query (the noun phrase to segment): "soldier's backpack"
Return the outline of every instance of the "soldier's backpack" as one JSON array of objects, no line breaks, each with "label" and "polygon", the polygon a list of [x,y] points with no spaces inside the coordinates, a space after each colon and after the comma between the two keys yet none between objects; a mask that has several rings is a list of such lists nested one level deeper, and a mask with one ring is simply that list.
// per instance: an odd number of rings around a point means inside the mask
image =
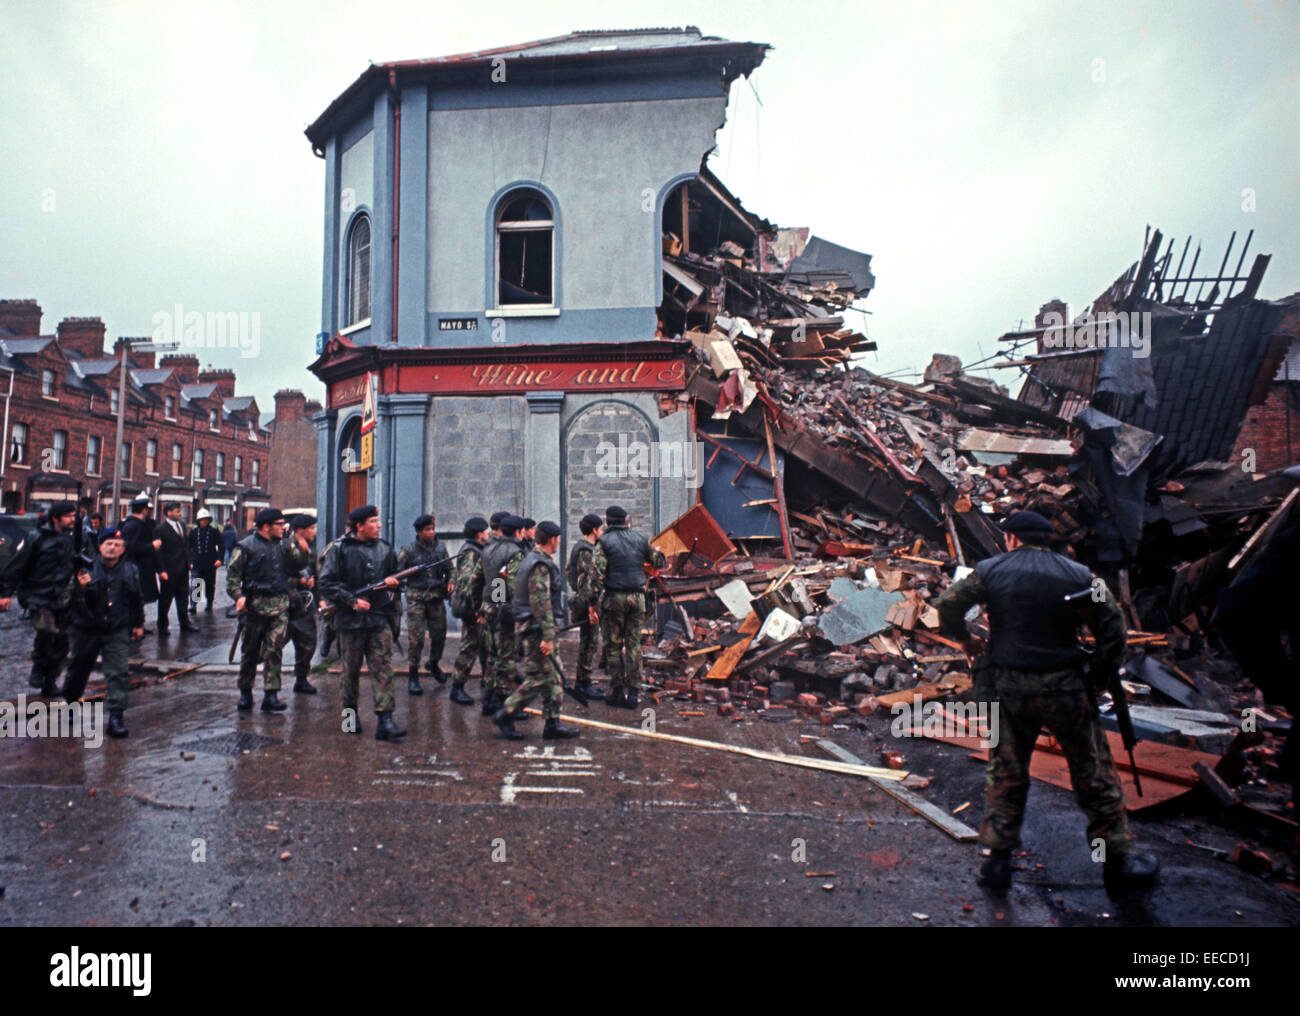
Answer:
[{"label": "soldier's backpack", "polygon": [[574,593],[578,593],[579,565],[579,556],[584,553],[589,554],[593,552],[589,545],[584,552],[583,544],[578,543],[571,554],[565,570],[565,574],[570,588]]}]

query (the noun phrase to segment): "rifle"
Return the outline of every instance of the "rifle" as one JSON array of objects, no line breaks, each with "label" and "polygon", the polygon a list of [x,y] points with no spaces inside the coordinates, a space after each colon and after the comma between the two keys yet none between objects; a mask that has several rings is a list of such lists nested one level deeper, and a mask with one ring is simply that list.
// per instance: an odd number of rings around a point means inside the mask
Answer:
[{"label": "rifle", "polygon": [[[1121,739],[1129,758],[1136,791],[1139,797],[1143,796],[1134,750],[1137,740],[1120,675],[1120,668],[1114,664],[1107,665],[1104,669],[1094,656],[1087,666],[1087,681],[1089,694],[1096,708],[1098,689],[1109,691]],[[1095,622],[1093,589],[1089,588],[1067,595],[1063,598],[1090,624]]]},{"label": "rifle", "polygon": [[245,632],[247,612],[242,612],[237,615],[238,619],[236,630],[228,653],[228,663],[233,663],[241,638]]},{"label": "rifle", "polygon": [[[584,707],[588,707],[590,703],[589,697],[579,689],[568,685],[558,655],[558,645],[555,645],[549,657],[560,681],[563,692],[576,700]],[[561,631],[566,629],[558,629],[557,633]]]},{"label": "rifle", "polygon": [[[400,571],[388,577],[400,580],[423,571],[430,571],[453,563],[454,559],[449,557],[441,560],[411,567]],[[354,591],[353,596],[357,598],[363,597],[370,593],[387,590],[387,578],[378,582]],[[337,606],[332,603],[322,603],[318,609],[320,614],[327,618],[333,616],[337,611]]]}]

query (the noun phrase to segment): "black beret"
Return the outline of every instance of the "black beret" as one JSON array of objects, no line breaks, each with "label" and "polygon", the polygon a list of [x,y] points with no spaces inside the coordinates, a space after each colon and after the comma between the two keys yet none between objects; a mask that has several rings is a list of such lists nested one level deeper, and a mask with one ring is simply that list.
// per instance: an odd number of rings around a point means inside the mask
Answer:
[{"label": "black beret", "polygon": [[503,520],[510,516],[511,513],[504,511],[500,511],[493,513],[490,519],[490,528],[499,528]]},{"label": "black beret", "polygon": [[373,505],[364,505],[352,510],[348,516],[348,522],[352,524],[358,524],[378,515],[378,508]]},{"label": "black beret", "polygon": [[1042,515],[1033,511],[1023,510],[1014,513],[1002,522],[1000,528],[1006,532],[1019,535],[1029,533],[1053,534],[1054,530],[1050,522]]},{"label": "black beret", "polygon": [[521,519],[521,528],[531,528],[537,525],[536,521],[531,518],[525,517]]},{"label": "black beret", "polygon": [[413,521],[413,528],[417,533],[434,522],[434,517],[429,514],[421,514]]},{"label": "black beret", "polygon": [[513,536],[522,526],[523,520],[517,516],[508,514],[500,521],[499,526],[502,532]]},{"label": "black beret", "polygon": [[278,509],[268,507],[258,511],[254,517],[254,526],[257,527],[278,522],[283,521],[284,517],[282,511]]},{"label": "black beret", "polygon": [[292,517],[290,521],[291,527],[296,530],[305,529],[317,524],[317,520],[315,516],[306,513],[302,513]]},{"label": "black beret", "polygon": [[488,521],[477,515],[466,520],[463,530],[465,536],[471,538],[482,532],[490,529]]},{"label": "black beret", "polygon": [[98,534],[100,543],[112,539],[125,539],[123,532],[119,526],[108,526]]},{"label": "black beret", "polygon": [[66,501],[62,501],[53,504],[48,512],[48,517],[52,519],[77,512],[77,507],[74,503]]},{"label": "black beret", "polygon": [[537,527],[536,533],[539,542],[545,542],[561,534],[561,529],[556,523],[548,520],[543,520]]},{"label": "black beret", "polygon": [[602,526],[603,522],[598,515],[588,513],[580,520],[579,527],[582,534],[586,536]]},{"label": "black beret", "polygon": [[606,520],[610,523],[621,523],[625,521],[627,517],[627,512],[619,506],[614,505],[607,508],[606,513]]}]

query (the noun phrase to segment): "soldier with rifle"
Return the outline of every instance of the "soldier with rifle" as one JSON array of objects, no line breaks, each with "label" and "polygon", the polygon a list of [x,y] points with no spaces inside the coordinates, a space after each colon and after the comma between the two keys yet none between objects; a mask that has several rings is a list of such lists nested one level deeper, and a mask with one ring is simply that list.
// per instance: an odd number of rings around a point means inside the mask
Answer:
[{"label": "soldier with rifle", "polygon": [[525,552],[516,536],[524,521],[515,515],[509,515],[500,522],[502,537],[485,548],[482,558],[484,583],[481,601],[485,624],[491,633],[484,676],[486,693],[482,705],[482,715],[492,716],[503,704],[515,685],[517,653],[513,615],[510,606],[514,576]]},{"label": "soldier with rifle", "polygon": [[[1085,668],[1088,656],[1077,638],[1080,619],[1071,598],[1085,587],[1090,592],[1091,624],[1097,647],[1090,667],[1093,679],[1117,671],[1127,638],[1123,616],[1106,586],[1083,565],[1048,549],[1053,530],[1050,521],[1034,511],[1019,511],[1003,521],[1009,552],[980,561],[971,574],[950,586],[937,603],[943,636],[959,640],[968,656],[975,660],[976,694],[986,700],[996,697],[1001,738],[991,749],[986,778],[986,804],[979,842],[991,852],[981,869],[980,884],[1002,891],[1011,883],[1011,851],[1020,845],[1020,829],[1030,783],[1029,761],[1043,726],[1055,737],[1067,759],[1076,796],[1088,820],[1087,841],[1103,861],[1106,884],[1125,887],[1154,881],[1159,863],[1152,853],[1137,853],[1127,820],[1123,789],[1103,731]],[[989,616],[989,646],[966,629],[965,614],[976,604],[986,604]],[[1124,699],[1116,681],[1117,708]]]},{"label": "soldier with rifle", "polygon": [[258,664],[262,663],[264,695],[261,712],[281,712],[288,706],[278,698],[281,681],[282,653],[287,634],[291,591],[302,587],[283,542],[284,516],[279,509],[263,508],[254,517],[255,532],[236,544],[228,564],[227,592],[235,602],[235,613],[242,615],[243,647],[238,680],[239,696],[237,707],[240,711],[252,710],[252,691]]},{"label": "soldier with rifle", "polygon": [[347,518],[353,529],[328,549],[319,581],[320,596],[334,613],[343,662],[342,693],[342,730],[346,733],[362,733],[358,712],[359,676],[363,661],[367,664],[372,680],[377,740],[395,740],[407,733],[392,720],[394,707],[392,655],[400,619],[397,590],[400,584],[396,556],[390,544],[379,538],[381,524],[377,507],[368,504],[353,510]]},{"label": "soldier with rifle", "polygon": [[559,547],[560,527],[551,521],[544,521],[536,527],[537,545],[525,555],[516,571],[510,611],[512,622],[523,626],[521,641],[524,658],[524,681],[506,700],[492,718],[505,738],[514,740],[523,737],[514,727],[515,717],[534,697],[542,696],[544,727],[542,735],[544,740],[576,738],[581,731],[559,723],[563,677],[559,667],[557,633],[564,619],[562,574],[554,559]]},{"label": "soldier with rifle", "polygon": [[295,694],[317,694],[317,689],[309,680],[312,659],[315,653],[317,640],[316,612],[313,608],[315,583],[318,571],[315,550],[317,523],[315,516],[303,512],[290,519],[291,532],[285,541],[291,572],[297,576],[297,587],[291,591],[287,624],[288,637],[294,648]]},{"label": "soldier with rifle", "polygon": [[590,699],[604,701],[605,693],[591,684],[592,674],[599,648],[599,618],[598,605],[600,589],[594,554],[596,544],[603,530],[603,523],[599,516],[589,513],[581,519],[579,526],[581,537],[573,546],[565,571],[571,591],[570,608],[580,633],[576,677],[576,686]]},{"label": "soldier with rifle", "polygon": [[56,694],[56,682],[68,654],[71,623],[69,613],[74,572],[78,566],[79,543],[83,536],[74,503],[64,501],[54,504],[32,534],[20,544],[0,576],[0,612],[9,611],[15,593],[22,607],[27,608],[35,632],[29,685],[48,697]]},{"label": "soldier with rifle", "polygon": [[399,569],[423,566],[406,581],[407,625],[408,692],[412,695],[422,695],[419,676],[420,659],[426,633],[430,644],[428,670],[441,685],[448,680],[440,665],[447,634],[446,604],[449,588],[451,563],[445,545],[437,538],[435,517],[430,514],[422,514],[414,520],[415,540],[398,553]]},{"label": "soldier with rifle", "polygon": [[663,553],[652,547],[645,535],[630,528],[626,511],[619,506],[610,506],[606,512],[606,527],[596,544],[594,560],[601,597],[599,612],[606,648],[606,669],[610,679],[611,693],[604,699],[609,706],[633,709],[638,707],[642,671],[641,630],[646,613],[646,564],[653,569],[663,568],[665,561]]},{"label": "soldier with rifle", "polygon": [[451,612],[462,624],[459,652],[453,665],[453,685],[449,697],[452,702],[463,705],[473,705],[474,701],[464,690],[476,659],[483,661],[482,667],[485,696],[488,676],[486,660],[482,652],[485,626],[482,604],[484,577],[482,554],[488,539],[489,522],[476,516],[467,520],[463,529],[465,541],[455,561],[455,576],[451,596]]}]

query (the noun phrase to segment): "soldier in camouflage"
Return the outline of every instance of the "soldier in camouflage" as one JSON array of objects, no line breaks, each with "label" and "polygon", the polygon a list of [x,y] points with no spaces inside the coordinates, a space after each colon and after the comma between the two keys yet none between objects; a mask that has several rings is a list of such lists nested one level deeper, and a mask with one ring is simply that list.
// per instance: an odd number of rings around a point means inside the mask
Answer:
[{"label": "soldier in camouflage", "polygon": [[459,651],[453,666],[453,686],[449,696],[451,701],[463,705],[473,705],[473,700],[464,690],[476,659],[481,661],[486,696],[488,670],[483,652],[485,625],[482,604],[484,577],[482,554],[488,539],[489,522],[475,515],[466,521],[463,531],[466,541],[457,555],[451,597],[451,611],[462,623]]},{"label": "soldier in camouflage", "polygon": [[546,740],[579,737],[579,730],[561,725],[559,721],[562,692],[562,680],[558,660],[557,630],[564,620],[562,576],[553,556],[558,552],[561,529],[555,522],[543,521],[536,529],[537,546],[522,559],[516,573],[511,607],[513,619],[523,627],[521,642],[524,648],[524,680],[492,718],[506,739],[516,740],[523,736],[513,727],[517,715],[534,698],[541,696],[545,723],[542,736]]},{"label": "soldier in camouflage", "polygon": [[[986,803],[979,841],[991,851],[979,874],[981,884],[1004,891],[1011,884],[1011,851],[1020,845],[1020,829],[1030,783],[1030,759],[1041,728],[1046,727],[1065,753],[1077,799],[1087,818],[1089,846],[1098,851],[1108,883],[1136,884],[1153,880],[1159,867],[1154,855],[1135,852],[1125,810],[1124,792],[1085,675],[1086,655],[1077,638],[1080,617],[1065,597],[1091,589],[1089,625],[1096,636],[1095,673],[1120,662],[1127,633],[1122,615],[1104,583],[1082,565],[1047,548],[1054,529],[1046,518],[1030,510],[1012,514],[1003,524],[1009,552],[980,561],[972,573],[951,586],[937,602],[943,635],[961,641],[966,652],[976,663],[976,695],[997,700],[999,741],[991,747],[986,777]],[[987,658],[983,641],[968,632],[964,616],[976,603],[988,605],[990,637]]]},{"label": "soldier in camouflage", "polygon": [[[400,623],[400,600],[396,592],[400,584],[393,576],[399,569],[391,545],[379,538],[381,526],[376,506],[366,505],[352,511],[347,519],[354,528],[329,549],[318,584],[322,599],[333,605],[343,664],[341,691],[344,733],[361,733],[358,715],[359,676],[363,661],[368,665],[372,680],[377,727],[376,740],[394,740],[407,734],[393,721],[392,659],[396,628]],[[384,589],[358,597],[356,590],[383,583]]]},{"label": "soldier in camouflage", "polygon": [[447,679],[439,665],[446,640],[446,600],[451,579],[449,558],[445,545],[436,537],[436,520],[431,514],[422,514],[413,521],[416,539],[398,553],[399,571],[419,566],[430,566],[425,570],[406,579],[407,621],[408,692],[412,695],[423,694],[419,679],[419,668],[426,632],[430,643],[428,670],[441,685]]},{"label": "soldier in camouflage", "polygon": [[288,637],[294,647],[295,661],[294,665],[295,681],[293,692],[303,694],[316,694],[317,690],[308,679],[317,642],[317,627],[314,592],[318,570],[315,548],[317,522],[314,516],[302,513],[290,520],[291,532],[284,543],[288,552],[291,572],[298,577],[298,588],[291,593],[288,617]]},{"label": "soldier in camouflage", "polygon": [[514,578],[524,553],[516,535],[521,527],[523,520],[511,514],[501,521],[501,538],[488,546],[483,553],[484,584],[482,602],[485,624],[492,633],[488,651],[485,692],[482,708],[483,715],[491,716],[499,709],[516,684],[517,668],[517,644],[511,603]]},{"label": "soldier in camouflage", "polygon": [[566,575],[572,594],[570,598],[570,613],[579,624],[579,643],[577,669],[575,680],[576,688],[590,699],[599,701],[605,699],[604,691],[590,684],[599,646],[598,578],[594,557],[595,547],[603,528],[601,518],[589,513],[579,523],[581,538],[575,543],[566,566]]},{"label": "soldier in camouflage", "polygon": [[264,695],[261,712],[280,712],[288,706],[277,697],[281,682],[282,652],[287,635],[291,591],[300,587],[284,544],[284,516],[278,509],[264,508],[254,518],[255,532],[235,545],[227,570],[227,592],[235,602],[236,613],[246,615],[238,683],[239,693],[238,710],[245,711],[252,709],[252,691],[258,663],[262,663]]},{"label": "soldier in camouflage", "polygon": [[22,542],[0,576],[0,612],[10,610],[12,597],[16,594],[20,604],[28,610],[35,634],[29,683],[32,688],[40,688],[43,695],[52,696],[56,693],[56,682],[68,653],[71,624],[68,610],[72,595],[75,564],[73,527],[77,525],[76,506],[69,502],[55,503],[33,534]]},{"label": "soldier in camouflage", "polygon": [[606,645],[606,670],[610,678],[611,692],[605,701],[612,706],[633,709],[638,707],[642,668],[641,659],[641,628],[646,612],[644,565],[661,568],[666,560],[661,552],[652,548],[644,535],[629,529],[626,512],[620,506],[610,506],[606,512],[606,530],[598,539],[593,555],[598,587],[602,594],[599,611],[602,630]]}]

